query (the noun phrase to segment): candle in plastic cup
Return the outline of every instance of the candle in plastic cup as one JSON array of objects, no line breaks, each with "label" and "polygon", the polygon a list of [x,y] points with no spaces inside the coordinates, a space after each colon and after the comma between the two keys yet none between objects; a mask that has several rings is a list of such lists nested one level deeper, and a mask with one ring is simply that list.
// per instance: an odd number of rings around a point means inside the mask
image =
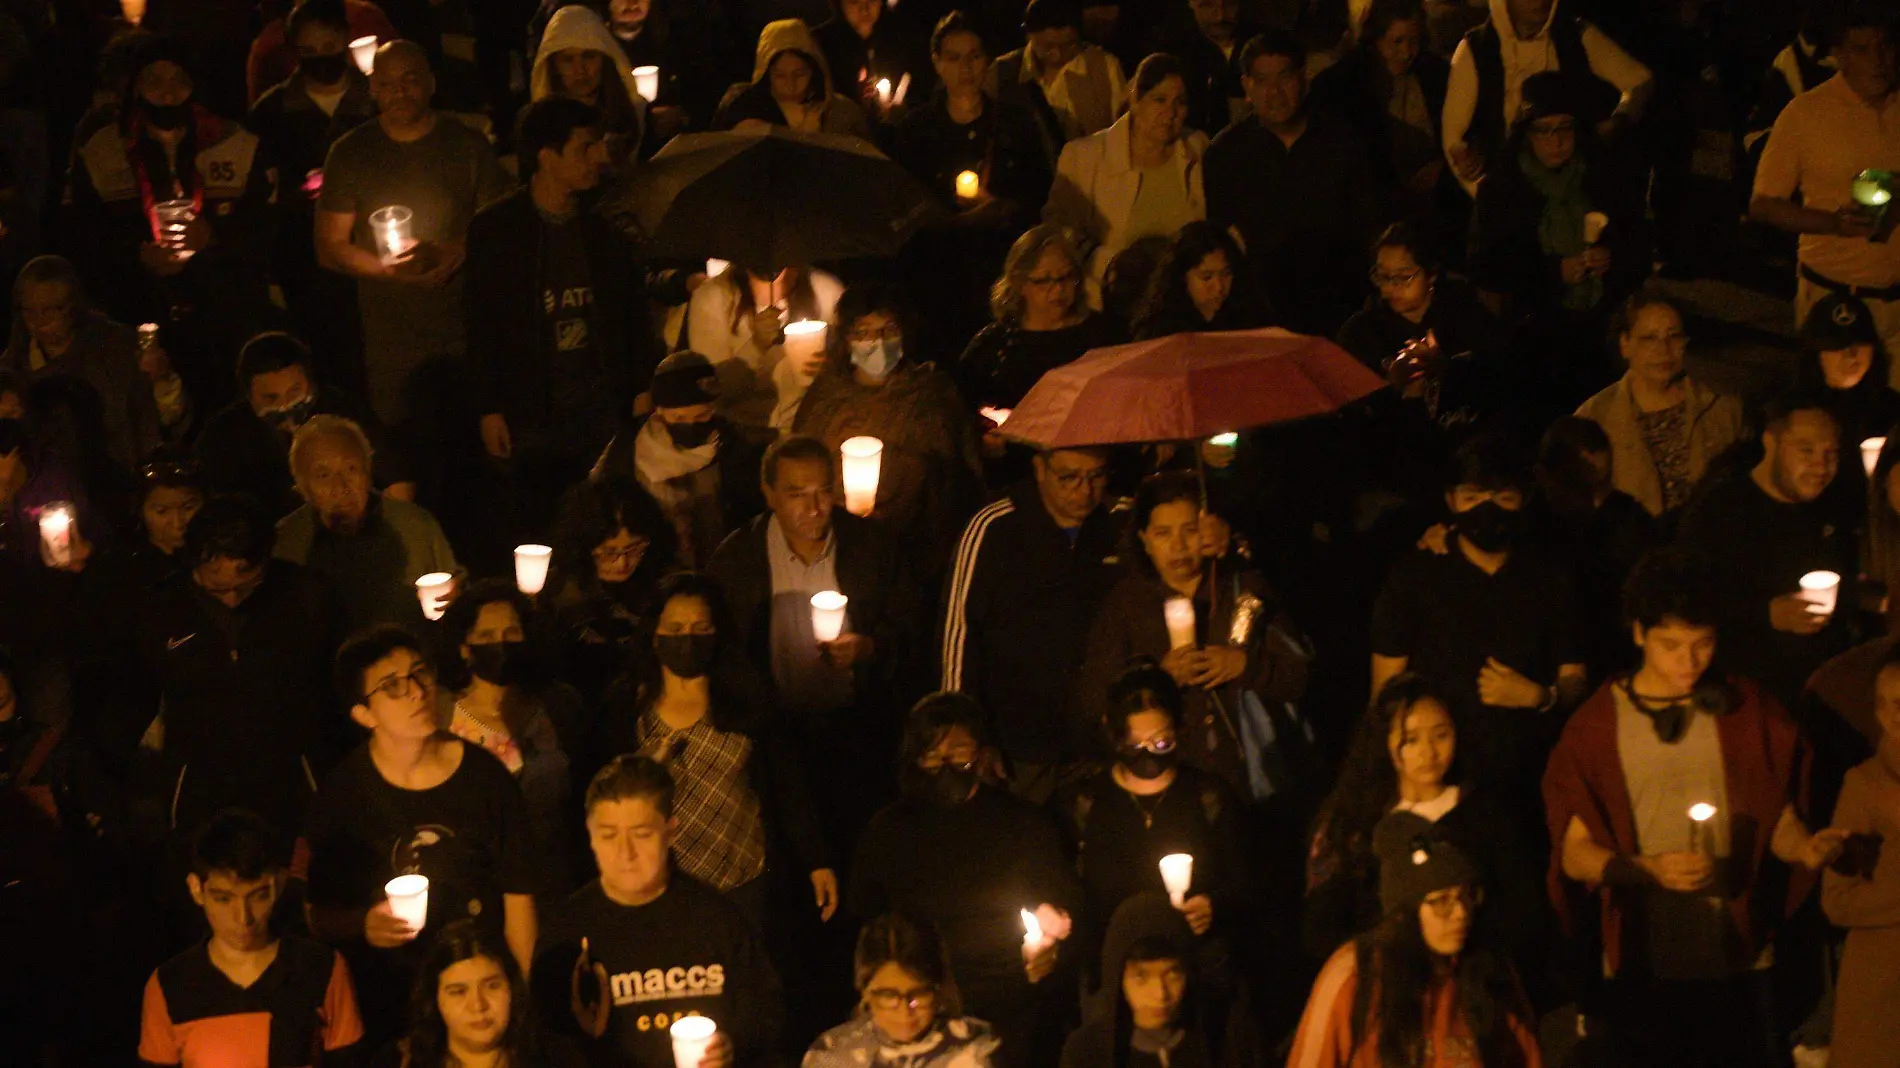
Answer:
[{"label": "candle in plastic cup", "polygon": [[999,429],[1004,426],[1013,413],[1013,409],[984,406],[979,409],[979,414],[990,421]]},{"label": "candle in plastic cup", "polygon": [[708,1017],[695,1015],[678,1018],[669,1029],[676,1068],[698,1068],[717,1030],[716,1024]]},{"label": "candle in plastic cup", "polygon": [[1851,194],[1854,201],[1864,207],[1881,207],[1892,201],[1892,192],[1887,186],[1892,177],[1890,172],[1869,169],[1859,172],[1853,180],[1851,186]]},{"label": "candle in plastic cup", "polygon": [[783,345],[787,359],[791,361],[795,370],[815,374],[822,361],[828,334],[828,325],[821,320],[801,320],[785,326]]},{"label": "candle in plastic cup", "polygon": [[156,323],[142,323],[138,329],[138,344],[140,352],[146,352],[158,344],[160,326]]},{"label": "candle in plastic cup", "polygon": [[854,515],[869,516],[874,510],[879,479],[883,443],[875,437],[859,436],[847,439],[841,444],[842,472],[846,509]]},{"label": "candle in plastic cup", "polygon": [[389,205],[377,209],[370,214],[368,221],[377,251],[385,262],[394,261],[416,244],[412,234],[413,213],[410,208],[399,205]]},{"label": "candle in plastic cup", "polygon": [[1831,616],[1836,608],[1841,578],[1840,574],[1830,571],[1815,571],[1803,575],[1799,581],[1803,597],[1809,604],[1808,613],[1818,616]]},{"label": "candle in plastic cup", "polygon": [[1864,469],[1867,476],[1872,478],[1880,456],[1886,445],[1887,438],[1882,436],[1864,439],[1860,444],[1860,451]]},{"label": "candle in plastic cup", "polygon": [[193,253],[185,247],[187,226],[197,218],[193,202],[188,199],[175,199],[156,203],[153,209],[158,225],[158,243],[182,258],[187,258]]},{"label": "candle in plastic cup", "polygon": [[50,504],[42,509],[39,516],[39,530],[46,559],[51,565],[61,567],[70,565],[72,557],[72,546],[71,537],[74,518],[74,508],[71,503],[62,501]]},{"label": "candle in plastic cup", "polygon": [[843,631],[848,597],[836,591],[827,590],[812,595],[810,602],[812,610],[812,623],[814,638],[817,642],[823,643],[837,640]]},{"label": "candle in plastic cup", "polygon": [[709,258],[706,262],[706,274],[709,279],[723,275],[730,267],[729,261],[723,259]]},{"label": "candle in plastic cup", "polygon": [[888,78],[879,78],[876,83],[876,91],[880,107],[887,108],[891,105],[893,90],[892,84]]},{"label": "candle in plastic cup", "polygon": [[548,575],[552,547],[536,544],[522,544],[514,549],[514,563],[517,587],[521,593],[531,597],[540,593],[545,586]]},{"label": "candle in plastic cup", "polygon": [[1021,909],[1020,914],[1025,933],[1023,941],[1024,949],[1026,953],[1032,954],[1040,950],[1045,944],[1045,937],[1039,920],[1034,911],[1027,909]]},{"label": "candle in plastic cup", "polygon": [[1172,904],[1178,909],[1184,906],[1186,894],[1192,882],[1193,858],[1190,854],[1177,853],[1164,856],[1159,862],[1160,872]]},{"label": "candle in plastic cup", "polygon": [[414,581],[418,597],[425,618],[432,621],[440,620],[446,610],[448,597],[453,585],[453,575],[445,572],[427,573]]},{"label": "candle in plastic cup", "polygon": [[1591,245],[1597,244],[1609,222],[1608,216],[1603,213],[1592,211],[1585,214],[1583,225],[1583,235],[1586,244]]},{"label": "candle in plastic cup", "polygon": [[426,876],[418,874],[406,874],[395,878],[386,883],[385,890],[392,914],[417,931],[425,927],[428,904],[429,881]]},{"label": "candle in plastic cup", "polygon": [[964,170],[955,177],[955,192],[957,197],[964,200],[974,200],[980,193],[980,178],[976,171]]},{"label": "candle in plastic cup", "polygon": [[1190,648],[1196,646],[1196,619],[1194,606],[1187,597],[1173,597],[1164,604],[1164,612],[1171,649]]},{"label": "candle in plastic cup", "polygon": [[373,73],[375,55],[378,45],[378,40],[374,35],[356,38],[350,42],[349,49],[353,62],[366,77]]},{"label": "candle in plastic cup", "polygon": [[134,26],[140,26],[147,10],[147,0],[120,0],[121,13],[125,21]]},{"label": "candle in plastic cup", "polygon": [[649,65],[631,68],[638,94],[650,103],[656,100],[660,81],[660,70],[658,66]]},{"label": "candle in plastic cup", "polygon": [[1237,446],[1238,436],[1237,432],[1227,432],[1211,436],[1209,443],[1216,446],[1228,448],[1233,448]]},{"label": "candle in plastic cup", "polygon": [[1713,843],[1711,830],[1707,822],[1717,814],[1717,807],[1707,802],[1699,802],[1692,805],[1687,812],[1691,820],[1690,831],[1691,841],[1690,852],[1713,853]]}]

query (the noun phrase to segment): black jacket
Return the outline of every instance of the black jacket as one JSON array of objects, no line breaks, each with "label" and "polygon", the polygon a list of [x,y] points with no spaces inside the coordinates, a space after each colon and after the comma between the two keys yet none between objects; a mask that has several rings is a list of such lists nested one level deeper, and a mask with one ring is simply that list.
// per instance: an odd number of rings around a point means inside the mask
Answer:
[{"label": "black jacket", "polygon": [[[918,599],[897,543],[876,520],[857,517],[839,508],[832,515],[839,592],[848,597],[852,630],[873,637],[877,650],[872,662],[856,665],[856,703],[859,709],[890,708],[911,689],[904,684],[915,630]],[[714,554],[708,571],[722,584],[730,612],[749,661],[768,669],[771,662],[772,580],[766,533],[775,516],[767,511],[728,537]]]},{"label": "black jacket", "polygon": [[[543,310],[543,265],[548,227],[525,187],[477,214],[468,231],[464,290],[468,345],[480,412],[504,414],[518,447],[525,436],[559,430],[565,435],[577,429],[563,424],[571,413],[555,410],[550,355],[551,328]],[[644,277],[625,238],[598,216],[584,211],[575,218],[585,249],[592,306],[593,385],[604,409],[629,413],[634,397],[646,388],[659,355],[644,289]]]},{"label": "black jacket", "polygon": [[[304,502],[296,492],[288,461],[288,439],[256,416],[247,397],[241,396],[209,419],[195,445],[207,488],[217,492],[245,493],[269,506],[275,519],[287,515]],[[381,489],[411,477],[392,451],[388,449],[383,426],[366,404],[338,390],[320,387],[312,406],[312,414],[339,415],[359,424],[374,447],[375,485]]]},{"label": "black jacket", "polygon": [[[714,416],[720,443],[714,462],[719,470],[719,501],[726,527],[710,544],[716,545],[765,510],[765,502],[760,484],[762,458],[771,440],[758,431],[735,424],[720,416]],[[638,485],[635,463],[635,443],[651,416],[643,416],[625,421],[622,430],[613,437],[602,456],[599,467],[602,475],[629,485]]]},{"label": "black jacket", "polygon": [[[1544,254],[1537,235],[1545,198],[1532,186],[1518,162],[1522,139],[1513,137],[1499,159],[1489,164],[1476,196],[1471,224],[1469,270],[1478,289],[1511,297],[1512,314],[1560,305],[1564,291],[1559,257]],[[1606,214],[1610,220],[1600,243],[1611,251],[1611,267],[1604,279],[1604,294],[1598,308],[1610,309],[1639,286],[1651,269],[1650,240],[1645,222],[1644,189],[1636,169],[1608,151],[1591,151],[1581,142],[1576,151],[1585,164],[1584,191],[1592,209]]]},{"label": "black jacket", "polygon": [[989,712],[1005,752],[1011,759],[1046,764],[1088,753],[1095,707],[1072,708],[1071,698],[1084,655],[1089,624],[1104,595],[1119,579],[1119,522],[1103,507],[1087,517],[1073,543],[1048,513],[1032,480],[1023,482],[1004,498],[977,512],[960,539],[945,591],[940,689],[971,693]]},{"label": "black jacket", "polygon": [[[1402,184],[1413,176],[1402,172],[1393,156],[1391,132],[1392,120],[1382,87],[1387,81],[1377,49],[1369,45],[1360,48],[1313,79],[1310,106],[1337,114],[1354,128],[1365,147],[1376,178],[1390,186]],[[1449,62],[1427,50],[1420,52],[1412,70],[1423,96],[1425,107],[1436,130],[1443,112],[1449,76]]]}]

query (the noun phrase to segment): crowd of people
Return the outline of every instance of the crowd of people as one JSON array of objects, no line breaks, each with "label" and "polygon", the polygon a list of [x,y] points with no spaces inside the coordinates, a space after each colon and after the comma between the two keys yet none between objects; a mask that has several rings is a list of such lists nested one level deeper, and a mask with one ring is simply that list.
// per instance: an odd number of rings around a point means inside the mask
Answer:
[{"label": "crowd of people", "polygon": [[[0,372],[0,1062],[42,1065],[700,1068],[1424,1068],[1900,1066],[1900,862],[1880,848],[1900,806],[1900,257],[1887,209],[1900,178],[1900,11],[1875,1],[1650,5],[1614,0],[1141,0],[16,0],[0,5],[0,262],[14,279]],[[852,146],[910,174],[934,207],[895,258],[783,264],[654,256],[630,192],[676,135],[709,131]],[[1004,432],[1044,374],[1114,344],[1269,327],[1331,339],[1384,386],[1340,410],[1204,440],[1041,447]],[[1699,317],[1662,283],[1787,256],[1796,345],[1744,395],[1713,387],[1689,341]],[[883,443],[875,498],[848,507],[839,450],[860,435]]]}]

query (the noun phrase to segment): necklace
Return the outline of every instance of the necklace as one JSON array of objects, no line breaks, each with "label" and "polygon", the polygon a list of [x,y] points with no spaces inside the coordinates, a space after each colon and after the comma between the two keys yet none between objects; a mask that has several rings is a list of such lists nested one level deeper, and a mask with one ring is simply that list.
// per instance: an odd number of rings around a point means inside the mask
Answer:
[{"label": "necklace", "polygon": [[1151,830],[1154,818],[1160,806],[1164,802],[1170,787],[1152,795],[1143,795],[1130,793],[1143,820],[1145,829]]}]

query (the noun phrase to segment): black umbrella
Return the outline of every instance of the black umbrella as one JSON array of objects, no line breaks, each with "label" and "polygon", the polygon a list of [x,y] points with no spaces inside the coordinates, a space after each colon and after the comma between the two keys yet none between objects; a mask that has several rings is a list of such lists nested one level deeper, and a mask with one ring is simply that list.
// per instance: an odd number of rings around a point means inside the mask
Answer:
[{"label": "black umbrella", "polygon": [[672,139],[615,194],[606,211],[634,221],[651,257],[689,259],[716,257],[763,269],[859,257],[893,257],[909,237],[940,214],[934,200],[908,172],[857,137],[801,133],[772,128],[683,135]]}]

